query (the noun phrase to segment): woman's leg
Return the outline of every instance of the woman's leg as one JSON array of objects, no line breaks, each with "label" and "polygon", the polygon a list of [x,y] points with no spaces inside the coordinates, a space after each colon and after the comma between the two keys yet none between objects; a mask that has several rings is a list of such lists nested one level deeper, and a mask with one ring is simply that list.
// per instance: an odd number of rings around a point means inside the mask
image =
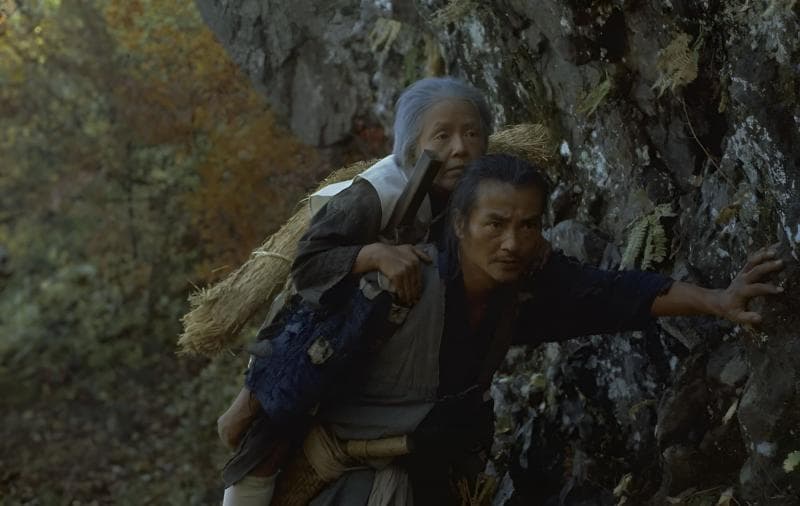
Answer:
[{"label": "woman's leg", "polygon": [[235,484],[225,489],[222,506],[269,506],[274,492],[276,473],[271,476],[263,477],[248,475]]}]

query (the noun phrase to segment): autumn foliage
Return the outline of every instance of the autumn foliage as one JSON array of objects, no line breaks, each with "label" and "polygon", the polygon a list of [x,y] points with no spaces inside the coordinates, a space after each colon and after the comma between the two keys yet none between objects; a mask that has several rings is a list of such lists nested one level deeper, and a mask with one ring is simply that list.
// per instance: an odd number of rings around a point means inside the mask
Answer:
[{"label": "autumn foliage", "polygon": [[168,2],[135,0],[131,2],[113,1],[103,11],[107,25],[120,46],[126,72],[114,90],[114,100],[135,141],[147,145],[170,143],[176,163],[191,163],[200,183],[183,198],[204,257],[197,268],[201,279],[209,280],[241,263],[270,230],[278,226],[291,208],[300,190],[312,184],[313,151],[299,143],[277,125],[263,100],[229,59],[208,29],[202,24],[187,25],[185,20],[195,18],[194,6],[188,2],[178,6]]},{"label": "autumn foliage", "polygon": [[0,441],[0,456],[0,502],[131,504],[205,504],[217,502],[221,491],[217,478],[226,454],[214,439],[213,421],[239,384],[241,363],[228,357],[211,364],[175,358],[174,346],[189,293],[234,269],[289,216],[300,196],[315,183],[321,169],[315,151],[292,138],[278,123],[249,81],[237,70],[190,3],[161,0],[50,0],[17,3],[0,0],[0,299],[0,396],[4,418]]}]

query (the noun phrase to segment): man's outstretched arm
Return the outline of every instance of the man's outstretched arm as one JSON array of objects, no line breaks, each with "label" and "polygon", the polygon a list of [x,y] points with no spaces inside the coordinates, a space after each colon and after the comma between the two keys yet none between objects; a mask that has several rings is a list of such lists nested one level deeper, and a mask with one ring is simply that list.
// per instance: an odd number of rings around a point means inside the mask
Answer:
[{"label": "man's outstretched arm", "polygon": [[757,252],[751,256],[746,265],[726,289],[707,289],[688,283],[675,281],[665,294],[656,297],[651,307],[651,315],[658,316],[714,315],[741,324],[758,324],[761,320],[761,315],[747,309],[748,301],[755,297],[782,293],[783,288],[770,283],[763,282],[766,276],[783,268],[783,262],[776,258],[776,251],[771,248]]}]

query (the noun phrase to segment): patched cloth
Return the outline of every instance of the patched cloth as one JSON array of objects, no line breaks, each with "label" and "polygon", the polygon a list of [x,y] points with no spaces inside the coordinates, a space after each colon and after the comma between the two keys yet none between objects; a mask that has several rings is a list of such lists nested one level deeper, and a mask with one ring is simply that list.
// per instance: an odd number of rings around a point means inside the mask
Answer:
[{"label": "patched cloth", "polygon": [[[383,292],[370,300],[358,290],[354,290],[352,295],[341,304],[331,307],[319,308],[299,299],[285,307],[282,317],[260,334],[263,339],[270,339],[272,351],[264,356],[255,356],[248,371],[245,384],[277,427],[289,426],[314,409],[333,389],[344,385],[349,374],[363,362],[369,350],[376,345],[374,340],[389,328],[388,317],[391,304],[391,295]],[[274,334],[268,333],[273,328]]]}]

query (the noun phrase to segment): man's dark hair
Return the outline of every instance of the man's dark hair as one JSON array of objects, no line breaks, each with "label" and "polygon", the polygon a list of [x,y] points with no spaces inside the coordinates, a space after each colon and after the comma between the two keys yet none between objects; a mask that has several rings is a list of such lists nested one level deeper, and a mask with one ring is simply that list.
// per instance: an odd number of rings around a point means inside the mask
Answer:
[{"label": "man's dark hair", "polygon": [[483,156],[469,163],[452,194],[449,206],[449,214],[452,223],[456,215],[468,216],[476,203],[478,188],[483,181],[495,181],[501,183],[507,183],[516,188],[531,187],[536,187],[542,192],[543,202],[545,206],[549,191],[549,183],[539,168],[524,160],[511,155],[503,154],[494,154]]},{"label": "man's dark hair", "polygon": [[547,208],[550,184],[539,167],[521,159],[507,154],[494,154],[483,156],[469,163],[451,196],[448,208],[448,224],[445,236],[449,268],[457,268],[449,272],[454,273],[458,271],[458,249],[459,241],[455,233],[456,219],[468,219],[476,203],[481,183],[491,181],[509,184],[516,188],[536,187],[541,191],[543,211]]}]

